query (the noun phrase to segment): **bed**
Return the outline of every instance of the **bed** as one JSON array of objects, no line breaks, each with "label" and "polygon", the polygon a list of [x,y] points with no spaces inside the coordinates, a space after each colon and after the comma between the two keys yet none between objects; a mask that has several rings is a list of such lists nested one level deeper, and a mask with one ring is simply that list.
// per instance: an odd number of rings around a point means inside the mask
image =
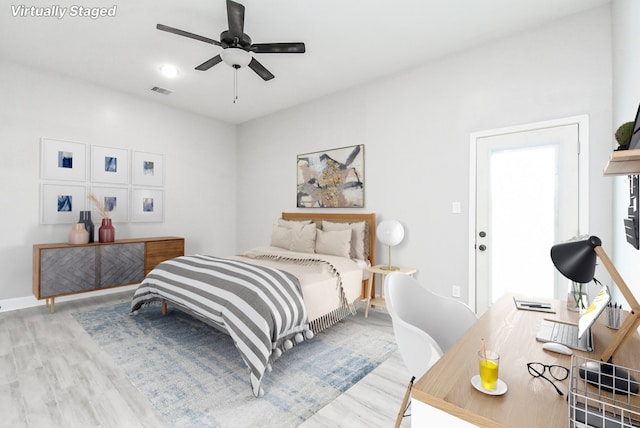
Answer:
[{"label": "bed", "polygon": [[134,294],[130,308],[134,314],[148,305],[161,304],[164,314],[168,304],[197,318],[230,335],[248,369],[253,394],[258,398],[264,394],[261,382],[275,360],[285,351],[356,312],[356,303],[365,296],[367,275],[366,267],[375,263],[375,214],[295,213],[284,212],[272,229],[269,245],[253,248],[240,254],[222,258],[206,255],[184,256],[162,262],[147,275]]}]

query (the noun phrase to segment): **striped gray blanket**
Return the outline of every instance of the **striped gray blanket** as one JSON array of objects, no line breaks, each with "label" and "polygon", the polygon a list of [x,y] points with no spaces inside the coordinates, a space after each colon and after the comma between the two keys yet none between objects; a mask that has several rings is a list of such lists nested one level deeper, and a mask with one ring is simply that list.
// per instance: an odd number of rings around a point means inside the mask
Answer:
[{"label": "striped gray blanket", "polygon": [[137,289],[132,300],[131,311],[135,313],[143,306],[166,301],[218,328],[231,336],[245,363],[250,368],[250,380],[253,392],[256,398],[265,394],[260,384],[271,363],[285,350],[313,335],[309,329],[307,315],[298,279],[289,273],[268,267],[249,264],[241,261],[200,255],[180,257],[163,262],[150,272]]}]

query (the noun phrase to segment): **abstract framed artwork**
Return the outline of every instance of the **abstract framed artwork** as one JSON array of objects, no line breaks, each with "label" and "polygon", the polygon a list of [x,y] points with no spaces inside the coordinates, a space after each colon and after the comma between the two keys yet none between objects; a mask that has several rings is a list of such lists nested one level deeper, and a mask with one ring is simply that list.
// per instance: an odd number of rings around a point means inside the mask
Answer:
[{"label": "abstract framed artwork", "polygon": [[85,181],[87,176],[87,145],[83,143],[46,138],[41,138],[41,179],[56,180]]},{"label": "abstract framed artwork", "polygon": [[163,186],[164,180],[164,160],[163,155],[145,152],[133,151],[132,170],[132,184],[136,186]]},{"label": "abstract framed artwork", "polygon": [[297,157],[297,208],[364,208],[364,144],[299,155]]},{"label": "abstract framed artwork", "polygon": [[[111,218],[113,223],[126,223],[129,219],[129,189],[125,187],[92,186],[91,191],[98,199],[98,200],[103,202],[106,209],[109,213],[109,218]],[[92,211],[92,217],[96,219],[100,218],[97,211]]]},{"label": "abstract framed artwork", "polygon": [[123,184],[125,185],[129,183],[129,151],[125,149],[106,147],[93,145],[91,149],[92,153],[91,174],[91,181],[96,182],[118,184]]},{"label": "abstract framed artwork", "polygon": [[164,219],[164,191],[157,189],[132,188],[131,205],[131,222],[162,222]]},{"label": "abstract framed artwork", "polygon": [[87,194],[85,185],[41,184],[41,224],[69,224],[78,222],[79,218],[79,212],[84,210],[87,205]]}]

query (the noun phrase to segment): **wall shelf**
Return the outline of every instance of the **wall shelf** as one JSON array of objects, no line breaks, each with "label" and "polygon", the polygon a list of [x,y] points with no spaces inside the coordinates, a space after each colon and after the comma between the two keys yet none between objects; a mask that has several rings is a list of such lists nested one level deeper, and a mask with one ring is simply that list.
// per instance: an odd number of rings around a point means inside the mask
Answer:
[{"label": "wall shelf", "polygon": [[640,149],[636,149],[632,150],[621,150],[612,152],[604,171],[604,175],[627,175],[640,174]]}]

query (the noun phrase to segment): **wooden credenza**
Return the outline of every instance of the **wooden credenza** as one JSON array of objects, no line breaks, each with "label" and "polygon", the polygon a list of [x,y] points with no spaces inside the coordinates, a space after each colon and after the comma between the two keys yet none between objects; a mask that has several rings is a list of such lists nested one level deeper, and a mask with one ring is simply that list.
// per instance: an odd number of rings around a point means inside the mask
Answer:
[{"label": "wooden credenza", "polygon": [[73,245],[65,243],[53,244],[34,244],[33,249],[33,293],[38,300],[46,299],[46,303],[51,305],[51,312],[54,312],[56,297],[133,284],[141,282],[146,274],[162,261],[184,255],[184,238],[172,237],[146,238],[117,240],[110,243],[94,243],[79,245]]}]

